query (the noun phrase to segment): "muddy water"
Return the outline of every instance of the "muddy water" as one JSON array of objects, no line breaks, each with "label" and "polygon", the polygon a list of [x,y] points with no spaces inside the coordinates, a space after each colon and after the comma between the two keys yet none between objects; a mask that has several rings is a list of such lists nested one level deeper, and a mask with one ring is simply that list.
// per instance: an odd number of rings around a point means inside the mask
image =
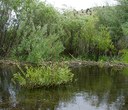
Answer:
[{"label": "muddy water", "polygon": [[73,83],[65,87],[53,88],[49,89],[45,89],[31,90],[21,89],[18,85],[14,85],[11,79],[12,79],[12,75],[17,71],[18,71],[15,67],[3,65],[0,65],[0,110],[128,110],[128,69],[122,69],[109,67],[105,68],[96,66],[76,67],[72,68],[72,72],[73,72],[75,76],[74,81]]}]

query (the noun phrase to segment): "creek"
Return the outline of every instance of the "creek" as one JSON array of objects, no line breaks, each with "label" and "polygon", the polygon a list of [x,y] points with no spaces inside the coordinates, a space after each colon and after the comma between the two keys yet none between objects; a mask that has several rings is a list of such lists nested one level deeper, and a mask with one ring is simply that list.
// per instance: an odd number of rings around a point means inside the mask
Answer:
[{"label": "creek", "polygon": [[51,88],[47,89],[41,88],[43,89],[29,90],[21,88],[18,84],[14,85],[12,79],[13,74],[19,70],[14,66],[4,65],[0,65],[0,110],[128,110],[128,69],[126,68],[105,67],[95,66],[82,66],[72,67],[71,69],[74,75],[74,79],[73,83],[70,84],[65,87]]}]

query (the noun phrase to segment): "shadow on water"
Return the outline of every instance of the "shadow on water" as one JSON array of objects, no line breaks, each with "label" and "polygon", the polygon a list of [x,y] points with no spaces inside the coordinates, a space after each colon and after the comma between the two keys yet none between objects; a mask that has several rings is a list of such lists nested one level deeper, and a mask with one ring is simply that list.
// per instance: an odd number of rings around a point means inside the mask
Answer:
[{"label": "shadow on water", "polygon": [[109,67],[104,68],[96,66],[76,67],[71,69],[75,76],[75,81],[71,84],[66,87],[61,87],[49,89],[26,90],[25,90],[13,84],[11,80],[13,74],[17,71],[16,67],[10,66],[6,66],[0,65],[0,110],[128,110],[128,69],[120,69]]}]

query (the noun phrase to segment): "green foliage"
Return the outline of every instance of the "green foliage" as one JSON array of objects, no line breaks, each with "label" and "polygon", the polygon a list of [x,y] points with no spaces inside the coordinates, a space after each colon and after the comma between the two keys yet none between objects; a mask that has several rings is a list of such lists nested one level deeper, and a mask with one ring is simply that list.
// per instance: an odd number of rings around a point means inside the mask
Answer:
[{"label": "green foliage", "polygon": [[[16,31],[17,33],[18,25],[17,20],[15,16],[16,15],[12,16],[13,15],[11,14],[16,12],[18,7],[19,7],[19,3],[18,0],[1,0],[0,3],[0,56],[5,57],[3,56],[8,56],[11,50],[15,44],[16,43],[14,43],[17,38]],[[14,5],[13,3],[14,1]]]},{"label": "green foliage", "polygon": [[93,60],[98,60],[98,58],[94,58],[101,54],[105,54],[105,52],[109,49],[113,49],[114,47],[111,40],[110,34],[107,29],[103,26],[101,26],[97,24],[99,20],[98,19],[97,17],[89,16],[70,16],[65,19],[63,27],[65,32],[65,35],[62,41],[64,44],[67,53],[72,55],[75,56],[82,56],[86,58],[88,56],[89,59],[90,55]]},{"label": "green foliage", "polygon": [[117,9],[116,11],[116,7],[111,7],[107,6],[106,8],[100,9],[98,10],[97,14],[99,18],[99,24],[104,26],[107,27],[109,32],[110,32],[111,38],[112,41],[115,47],[117,47],[118,43],[118,41],[122,38],[123,34],[120,21],[117,15],[118,11]]},{"label": "green foliage", "polygon": [[21,13],[19,23],[19,28],[17,31],[17,35],[20,40],[12,51],[12,57],[16,59],[21,60],[32,62],[40,62],[43,60],[51,60],[59,58],[60,53],[64,50],[64,48],[60,40],[61,34],[62,33],[58,22],[59,22],[58,18],[59,16],[56,10],[52,7],[44,3],[35,1],[31,2],[29,0],[25,2],[24,2],[22,10],[21,8]]},{"label": "green foliage", "polygon": [[106,56],[100,56],[99,59],[100,62],[105,61],[109,61],[110,58]]},{"label": "green foliage", "polygon": [[60,53],[63,52],[64,48],[61,42],[62,41],[57,40],[60,38],[56,35],[53,35],[49,36],[49,38],[46,38],[41,41],[41,43],[38,42],[37,44],[36,42],[34,46],[34,42],[32,45],[33,49],[28,56],[27,61],[38,62],[44,60],[51,60],[56,59],[60,57]]},{"label": "green foliage", "polygon": [[21,72],[15,73],[13,76],[13,80],[14,82],[18,82],[21,86],[28,88],[29,88],[33,89],[31,88],[45,87],[58,86],[64,84],[65,84],[72,81],[73,77],[73,75],[68,67],[69,66],[63,65],[59,65],[61,64],[53,63],[55,64],[46,65],[48,66],[34,67],[26,67],[26,71],[24,71],[18,66]]},{"label": "green foliage", "polygon": [[110,35],[110,34],[107,29],[108,28],[102,27],[98,28],[100,29],[99,36],[98,36],[94,38],[97,43],[97,44],[99,48],[99,49],[104,51],[111,48],[112,50],[114,48]]},{"label": "green foliage", "polygon": [[128,50],[126,49],[122,50],[121,62],[122,61],[126,63],[128,63]]},{"label": "green foliage", "polygon": [[118,14],[117,12],[118,18],[123,25],[126,21],[127,22],[128,17],[127,12],[128,14],[128,0],[117,0],[119,5],[116,7],[116,10],[118,10]]},{"label": "green foliage", "polygon": [[[128,10],[127,6],[128,2],[127,0],[118,0],[119,5],[115,6],[106,6],[103,8],[100,7],[94,8],[93,14],[91,16],[84,14],[78,14],[77,16],[77,11],[71,10],[65,10],[64,13],[60,13],[54,8],[52,6],[38,0],[2,0],[0,10],[1,14],[0,21],[0,29],[1,27],[0,34],[0,57],[12,57],[18,60],[33,62],[38,62],[52,60],[60,58],[61,54],[63,56],[65,55],[77,58],[81,57],[84,58],[94,60],[99,60],[99,56],[104,56],[108,57],[117,56],[120,50],[127,49],[128,47],[128,24],[127,20],[128,18],[127,14]],[[11,16],[12,12],[16,17]]]},{"label": "green foliage", "polygon": [[33,30],[29,36],[25,36],[22,41],[19,45],[13,52],[14,54],[17,53],[17,55],[18,59],[23,60],[25,60],[31,62],[40,62],[44,60],[50,60],[54,59],[59,58],[60,53],[64,50],[64,48],[60,40],[58,35],[55,35],[57,34],[47,36],[45,35],[47,31],[47,25],[42,28],[40,28],[39,26],[37,30]]}]

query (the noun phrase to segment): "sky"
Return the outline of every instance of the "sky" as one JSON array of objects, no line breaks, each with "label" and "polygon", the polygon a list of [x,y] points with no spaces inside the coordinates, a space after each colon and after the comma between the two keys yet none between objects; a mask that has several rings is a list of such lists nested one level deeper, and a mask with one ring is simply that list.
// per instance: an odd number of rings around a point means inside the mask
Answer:
[{"label": "sky", "polygon": [[103,6],[107,3],[111,5],[117,4],[116,3],[116,1],[114,0],[45,0],[46,2],[52,4],[55,8],[64,9],[69,8],[73,8],[77,10],[85,9],[90,8],[96,6]]}]

